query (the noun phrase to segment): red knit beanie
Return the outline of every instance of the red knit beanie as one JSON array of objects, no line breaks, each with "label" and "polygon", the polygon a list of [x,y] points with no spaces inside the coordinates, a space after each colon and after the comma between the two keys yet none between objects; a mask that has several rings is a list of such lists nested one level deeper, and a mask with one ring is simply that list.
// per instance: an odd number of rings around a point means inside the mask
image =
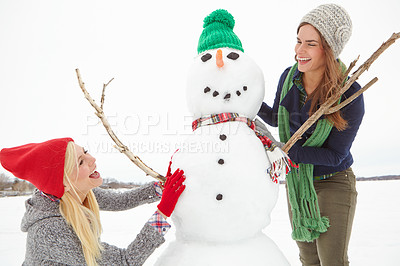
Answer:
[{"label": "red knit beanie", "polygon": [[59,198],[63,197],[64,191],[63,179],[64,173],[65,154],[68,142],[73,141],[73,138],[59,138],[40,143],[33,143],[11,148],[5,148],[0,151],[0,161],[3,167],[10,172],[16,177],[29,181],[31,183],[42,192],[53,195]]}]

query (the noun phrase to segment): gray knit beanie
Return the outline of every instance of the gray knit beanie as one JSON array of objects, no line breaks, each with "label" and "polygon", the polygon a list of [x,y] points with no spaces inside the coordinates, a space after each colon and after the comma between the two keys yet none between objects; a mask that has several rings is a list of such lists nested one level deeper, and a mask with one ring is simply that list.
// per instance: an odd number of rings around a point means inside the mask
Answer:
[{"label": "gray knit beanie", "polygon": [[325,4],[319,6],[311,11],[302,18],[300,24],[304,22],[310,24],[316,28],[321,34],[327,42],[332,50],[336,60],[339,56],[350,37],[352,32],[352,23],[349,15],[344,8],[336,4]]}]

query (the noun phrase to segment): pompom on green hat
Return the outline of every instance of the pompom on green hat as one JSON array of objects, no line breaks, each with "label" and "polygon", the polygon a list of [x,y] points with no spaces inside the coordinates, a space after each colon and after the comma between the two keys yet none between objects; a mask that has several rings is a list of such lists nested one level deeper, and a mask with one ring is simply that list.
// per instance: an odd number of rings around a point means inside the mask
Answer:
[{"label": "pompom on green hat", "polygon": [[236,49],[244,52],[241,42],[237,35],[233,31],[235,21],[232,15],[228,11],[221,9],[219,9],[214,11],[204,19],[203,31],[199,39],[198,45],[197,49],[199,54],[207,50],[215,49],[225,47]]}]

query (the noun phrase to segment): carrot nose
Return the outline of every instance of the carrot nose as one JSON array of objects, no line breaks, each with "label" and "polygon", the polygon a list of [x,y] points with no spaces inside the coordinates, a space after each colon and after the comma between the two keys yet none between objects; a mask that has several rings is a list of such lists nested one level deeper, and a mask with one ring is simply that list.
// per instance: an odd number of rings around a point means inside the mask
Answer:
[{"label": "carrot nose", "polygon": [[216,55],[216,65],[220,68],[224,66],[224,63],[222,55],[222,50],[220,49],[218,49]]}]

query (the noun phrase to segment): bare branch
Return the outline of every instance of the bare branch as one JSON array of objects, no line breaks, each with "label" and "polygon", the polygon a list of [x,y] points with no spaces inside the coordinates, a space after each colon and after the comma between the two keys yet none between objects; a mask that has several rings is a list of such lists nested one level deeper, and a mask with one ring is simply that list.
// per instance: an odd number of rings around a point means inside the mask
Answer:
[{"label": "bare branch", "polygon": [[344,76],[345,80],[349,75],[349,74],[354,67],[358,61],[360,57],[359,55],[354,61],[352,61],[345,73]]},{"label": "bare branch", "polygon": [[346,82],[343,86],[338,93],[332,96],[324,103],[320,107],[301,127],[297,130],[283,147],[282,150],[286,152],[292,147],[297,140],[301,138],[301,137],[307,129],[319,119],[322,115],[326,114],[331,107],[333,105],[340,99],[341,95],[345,93],[364,71],[368,70],[372,63],[390,46],[400,37],[400,32],[398,33],[393,33],[391,37],[385,42],[372,54],[370,58],[365,61],[352,75]]},{"label": "bare branch", "polygon": [[[149,167],[144,163],[141,160],[138,156],[136,156],[121,142],[113,131],[101,107],[99,107],[87,91],[81,77],[79,69],[76,69],[77,76],[80,87],[85,96],[85,97],[96,111],[95,113],[100,119],[107,132],[116,145],[115,147],[122,153],[126,155],[130,160],[146,173],[146,175],[149,175],[160,181],[165,182],[166,178],[153,170],[153,169]],[[104,91],[107,86],[112,80],[112,78],[108,83],[103,86],[102,104],[104,102]]]},{"label": "bare branch", "polygon": [[105,97],[105,91],[106,87],[110,84],[110,82],[114,80],[114,78],[112,78],[107,84],[103,84],[103,87],[101,99],[101,104],[100,108],[103,110],[104,110],[103,108]]},{"label": "bare branch", "polygon": [[330,108],[325,114],[326,115],[334,113],[338,111],[347,105],[359,96],[375,83],[379,79],[376,77],[373,79],[366,85],[358,91],[352,95],[344,101],[338,105]]}]

